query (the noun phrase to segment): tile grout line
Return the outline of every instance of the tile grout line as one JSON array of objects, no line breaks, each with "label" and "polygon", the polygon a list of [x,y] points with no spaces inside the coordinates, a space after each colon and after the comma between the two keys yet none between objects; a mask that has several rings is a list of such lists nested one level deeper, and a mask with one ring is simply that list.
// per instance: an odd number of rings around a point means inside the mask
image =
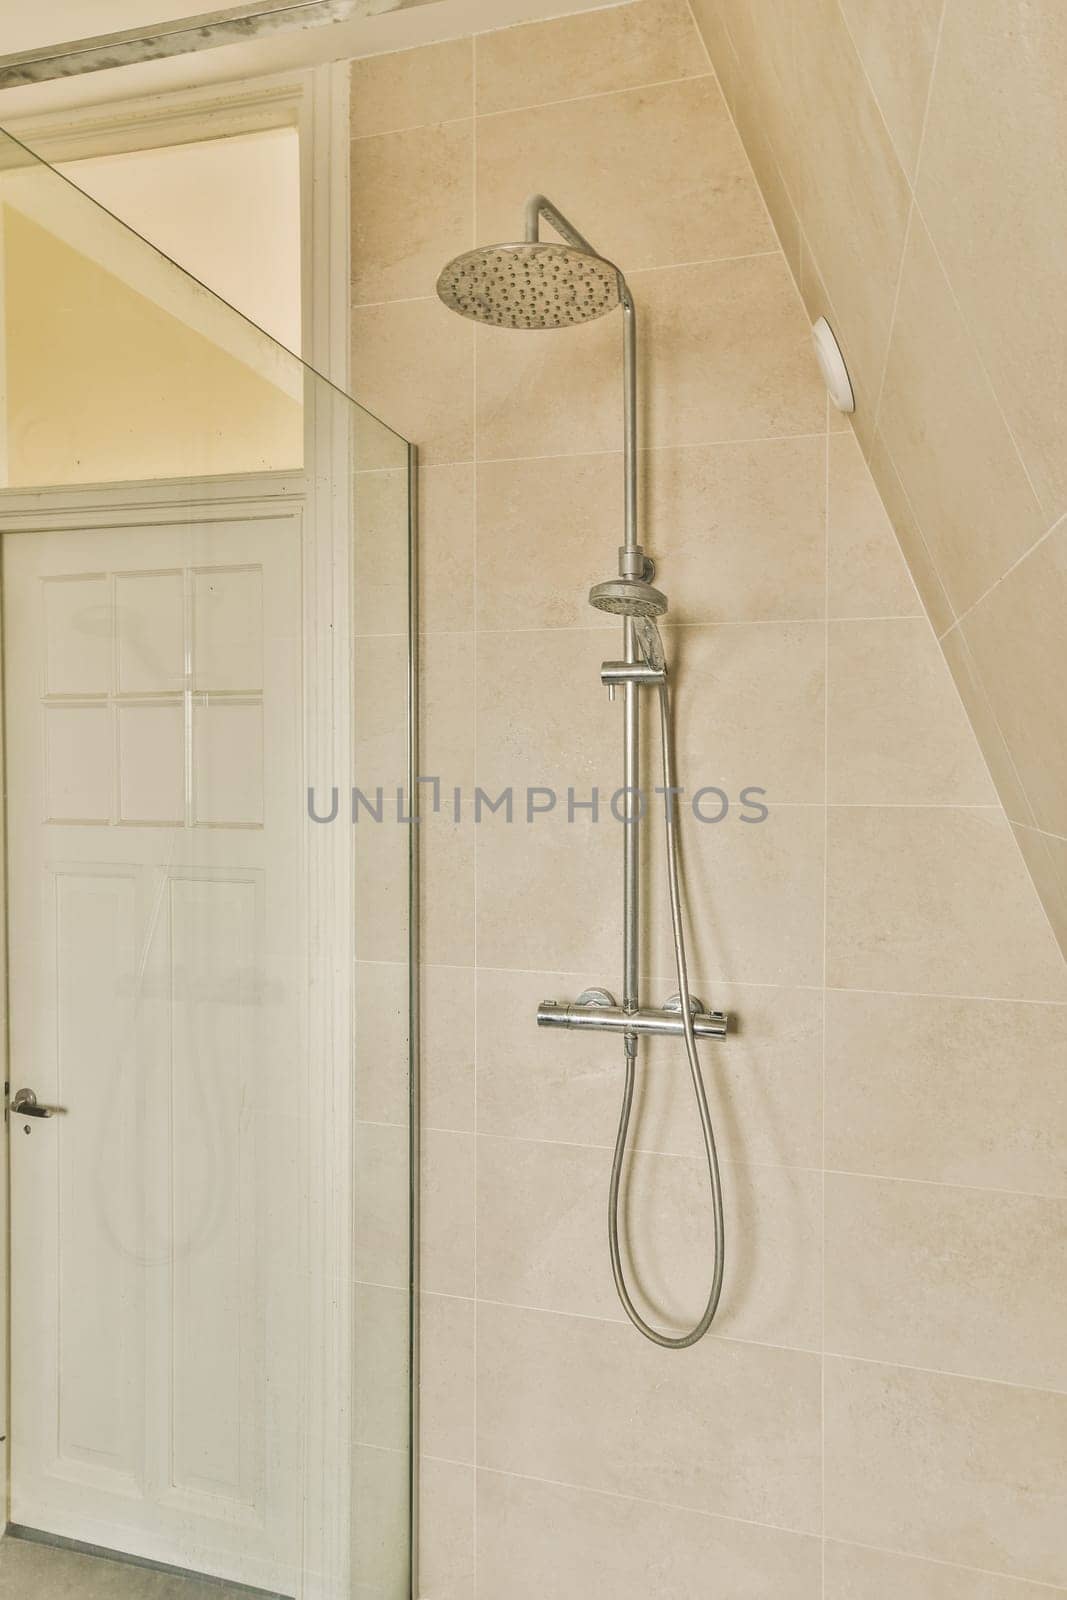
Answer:
[{"label": "tile grout line", "polygon": [[965,336],[974,354],[1035,502],[1042,512],[1046,512],[1046,506],[1036,487],[987,366],[969,319],[964,312],[932,231],[928,224],[918,197],[920,176],[934,94],[936,75],[940,64],[943,39],[951,0],[943,0],[933,55],[914,174],[909,185],[912,197],[912,210],[919,217],[963,328]]},{"label": "tile grout line", "polygon": [[[852,626],[870,623],[915,623],[928,620],[918,614],[879,616],[843,616],[826,619],[819,615],[789,616],[696,618],[664,624],[664,628],[673,630],[705,628],[817,626],[827,621],[832,625]],[[547,623],[525,627],[473,628],[426,628],[420,630],[420,639],[473,638],[479,635],[490,637],[509,637],[517,635],[540,634],[569,636],[578,633],[602,635],[611,631],[609,624],[576,621],[555,625]],[[406,640],[406,634],[390,632],[362,632],[355,635],[356,640]]]},{"label": "tile grout line", "polygon": [[[648,274],[681,271],[710,267],[716,267],[750,261],[778,257],[780,249],[771,249],[748,251],[729,255],[697,258],[644,265],[631,265],[624,268],[628,277],[633,278]],[[432,304],[438,298],[433,294],[416,294],[369,300],[353,300],[353,311],[379,309],[389,306],[416,303]]]},{"label": "tile grout line", "polygon": [[[880,445],[884,451],[886,465],[901,496],[914,525],[921,549],[938,591],[950,616],[955,619],[956,611],[930,547],[926,534],[906,486],[898,470],[884,433],[876,427],[872,430],[871,459]],[[875,479],[875,486],[890,522],[902,557],[918,594],[918,584],[904,551],[894,518],[890,515],[881,490]],[[937,636],[929,608],[920,596],[923,612]],[[869,465],[873,481],[875,475]]]},{"label": "tile grout line", "polygon": [[[915,1188],[944,1189],[963,1194],[971,1194],[999,1201],[1006,1199],[1032,1200],[1057,1206],[1067,1203],[1067,1191],[1021,1190],[1007,1186],[964,1182],[847,1167],[810,1165],[799,1162],[746,1159],[722,1161],[723,1166],[742,1173],[781,1173],[844,1179],[865,1183],[905,1185]],[[540,1149],[581,1151],[598,1155],[610,1154],[613,1145],[560,1137],[552,1138],[485,1130],[430,1124],[425,1131],[467,1139],[529,1146]],[[629,1147],[634,1154],[653,1160],[699,1163],[703,1158],[697,1153],[634,1144]],[[405,1123],[359,1119],[358,1127],[403,1131]]]},{"label": "tile grout line", "polygon": [[[855,1351],[830,1349],[821,1351],[817,1344],[791,1344],[710,1332],[704,1336],[717,1344],[747,1351],[772,1351],[783,1355],[804,1357],[824,1368],[828,1362],[853,1363],[895,1372],[903,1372],[1049,1397],[1067,1398],[1067,1388],[1020,1382],[951,1368],[926,1365],[874,1356],[866,1356]],[[440,1299],[530,1316],[592,1324],[626,1334],[631,1326],[623,1316],[613,1317],[549,1305],[499,1299],[484,1294],[476,1300],[466,1294],[426,1291]],[[360,1286],[391,1290],[398,1286],[358,1280]]]},{"label": "tile grout line", "polygon": [[487,1465],[476,1470],[495,1476],[526,1482],[536,1483],[581,1494],[598,1495],[602,1497],[665,1510],[679,1510],[707,1520],[762,1529],[806,1540],[817,1540],[819,1536],[809,1531],[768,1522],[761,1522],[724,1513],[707,1511],[683,1502],[649,1499],[638,1495],[545,1477]]},{"label": "tile grout line", "polygon": [[917,198],[913,207],[922,224],[938,267],[943,277],[966,340],[976,361],[1011,445],[1017,463],[1025,479],[1035,505],[1042,516],[1048,516],[1048,506],[1038,491],[1017,439],[1015,431],[1008,418],[969,318],[965,313],[936,241]]},{"label": "tile grout line", "polygon": [[[879,425],[903,282],[905,262],[917,209],[916,191],[925,143],[948,0],[941,0],[941,9],[934,44],[913,173],[909,177],[901,162],[901,168],[908,190],[908,210],[887,334],[885,349],[872,419],[872,441],[879,436]],[[885,117],[862,63],[860,67],[884,123]],[[837,1],[838,8],[851,39],[851,31],[844,16],[844,7]],[[859,52],[853,40],[853,46],[859,58]],[[895,150],[891,134],[890,143]]]},{"label": "tile grout line", "polygon": [[[674,88],[691,83],[705,82],[710,79],[716,82],[716,74],[713,68],[705,72],[687,74],[665,79],[656,79],[588,93],[482,111],[475,109],[475,120],[495,119],[592,101],[643,93],[653,89]],[[549,18],[545,21],[563,20]],[[507,30],[486,30],[490,32]]]},{"label": "tile grout line", "polygon": [[954,620],[938,637],[940,641],[957,629],[1021,566],[1062,527],[1067,523],[1067,511],[1057,514],[1054,520],[1034,541],[1024,552],[1020,555],[963,611]]},{"label": "tile grout line", "polygon": [[[755,444],[778,444],[810,439],[823,439],[823,431],[800,430],[761,435],[744,435],[693,440],[657,445],[640,445],[638,455],[644,454],[732,448]],[[476,462],[472,455],[442,457],[428,461],[424,470],[446,467],[493,467],[507,464],[552,461],[571,461],[579,459],[622,455],[618,448],[586,448],[580,450],[551,452],[524,456],[481,456]],[[384,474],[392,470],[388,468],[363,468],[361,472]],[[431,296],[414,297],[418,303],[433,304],[437,297]],[[378,302],[381,306],[416,303],[412,301]],[[374,309],[374,307],[356,307],[355,309]]]},{"label": "tile grout line", "polygon": [[[801,1356],[820,1363],[821,1370],[828,1362],[853,1363],[894,1372],[905,1372],[967,1384],[979,1384],[1051,1398],[1067,1398],[1067,1388],[1020,1382],[974,1372],[864,1355],[854,1350],[819,1349],[818,1344],[788,1344],[777,1341],[725,1334],[710,1333],[705,1336],[717,1344],[747,1351],[769,1351],[788,1356]],[[440,1290],[425,1290],[425,1297],[475,1307],[488,1307],[510,1313],[581,1323],[593,1323],[602,1328],[626,1333],[630,1326],[626,1318],[553,1305],[501,1299],[486,1295],[476,1299],[470,1295]],[[404,1292],[403,1285],[380,1283],[373,1280],[357,1279],[356,1286],[400,1294]]]},{"label": "tile grout line", "polygon": [[[826,992],[859,995],[871,995],[912,1000],[963,1001],[988,1004],[1048,1007],[1054,1009],[1067,1007],[1067,1000],[1045,999],[1006,994],[961,993],[956,991],[875,989],[862,985],[825,985]],[[754,981],[725,975],[712,977],[704,972],[696,981],[739,989],[748,988],[821,993],[824,985],[783,980]],[[481,972],[517,976],[543,976],[585,979],[585,975],[572,969],[524,968],[484,963],[477,969]],[[427,966],[460,971],[474,971],[474,966],[443,962],[429,962]],[[669,982],[671,973],[641,973],[642,980],[650,983]],[[396,962],[378,961],[362,958],[367,965],[397,965]]]},{"label": "tile grout line", "polygon": [[[483,962],[476,969],[481,972],[498,974],[573,978],[586,983],[588,975],[579,970],[565,968],[525,967],[498,965]],[[700,981],[724,984],[734,988],[772,989],[784,992],[798,990],[817,993],[822,986],[816,984],[782,981],[754,981],[724,977],[710,978],[705,972]],[[429,968],[442,971],[474,972],[474,962],[429,961],[424,964]],[[644,972],[640,974],[642,982],[653,985],[670,981],[672,975],[668,969],[662,972]],[[359,964],[369,966],[403,967],[403,963],[396,959],[360,957]],[[851,992],[890,993],[913,997],[913,991],[856,990]],[[1010,996],[977,996],[994,1001],[1013,1000]],[[953,999],[971,999],[975,996],[949,995]]]},{"label": "tile grout line", "polygon": [[[678,1502],[647,1499],[638,1495],[591,1485],[549,1478],[508,1468],[486,1466],[476,1469],[488,1475],[570,1491],[576,1494],[623,1501],[644,1507],[677,1510],[704,1520],[761,1529],[801,1540],[817,1540],[820,1535],[774,1523],[755,1521]],[[1039,1580],[1022,1578],[1014,1574],[966,1566],[910,1551],[834,1537],[827,1542],[873,1553],[887,1555],[942,1568],[950,1572],[1000,1579],[1046,1590],[1051,1600],[1058,1596],[1067,1596],[1067,1591]],[[470,1463],[441,1456],[431,1456],[433,1460],[449,1465],[470,1468]]]}]

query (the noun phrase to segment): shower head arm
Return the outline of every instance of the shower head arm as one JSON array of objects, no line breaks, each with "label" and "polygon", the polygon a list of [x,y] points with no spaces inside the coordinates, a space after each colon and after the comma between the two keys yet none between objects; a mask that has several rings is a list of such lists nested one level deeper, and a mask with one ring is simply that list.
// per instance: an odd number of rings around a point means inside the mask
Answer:
[{"label": "shower head arm", "polygon": [[540,221],[545,219],[566,243],[589,254],[603,258],[595,248],[547,197],[541,194],[534,194],[528,198],[525,208],[525,237],[528,243],[540,243]]},{"label": "shower head arm", "polygon": [[[625,527],[624,550],[632,553],[638,549],[637,524],[637,369],[636,314],[633,299],[624,275],[618,272],[620,301],[624,317],[624,437]],[[540,225],[543,218],[571,246],[597,256],[601,255],[559,209],[543,194],[534,194],[527,200],[525,210],[525,236],[528,243],[540,243]],[[620,564],[620,576],[633,575]]]}]

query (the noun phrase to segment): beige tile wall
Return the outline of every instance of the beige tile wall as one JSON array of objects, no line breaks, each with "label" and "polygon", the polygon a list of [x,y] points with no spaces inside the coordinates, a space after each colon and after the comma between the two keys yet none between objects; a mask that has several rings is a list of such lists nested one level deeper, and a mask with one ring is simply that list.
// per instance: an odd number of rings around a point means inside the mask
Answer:
[{"label": "beige tile wall", "polygon": [[[684,0],[637,3],[355,64],[354,85],[354,369],[357,392],[421,444],[427,765],[451,784],[615,786],[621,726],[596,677],[617,633],[584,604],[587,585],[612,572],[621,516],[618,321],[546,336],[474,329],[434,303],[434,272],[454,250],[520,232],[525,191],[543,188],[629,268],[643,331],[644,534],[672,603],[665,634],[676,672],[682,781],[768,788],[769,821],[686,827],[695,990],[736,1015],[739,1029],[706,1060],[723,1153],[729,1236],[726,1288],[715,1335],[682,1356],[653,1350],[622,1320],[606,1260],[605,1197],[620,1085],[617,1047],[535,1029],[536,1002],[619,980],[619,829],[610,822],[433,817],[425,842],[425,1282],[422,1589],[429,1600],[692,1600],[711,1593],[735,1600],[1009,1600],[1067,1585],[1067,1539],[1053,1507],[1063,1422],[1061,1229],[1067,1196],[1067,974],[857,441],[832,429],[808,349],[807,319]],[[651,1316],[695,1317],[708,1270],[705,1182],[684,1062],[665,1044],[648,1053],[634,1137],[629,1254]],[[911,61],[932,48],[930,7],[915,0],[879,65],[905,150],[918,147]],[[402,1126],[401,1066],[380,1058],[364,1086],[379,1169]],[[659,834],[651,836],[648,995],[671,991]],[[888,333],[896,282],[890,270],[861,290]],[[837,192],[863,197],[861,153],[835,158]],[[365,968],[364,1019],[396,1001]],[[889,231],[872,192],[856,225],[879,239]],[[881,9],[856,2],[849,20],[876,35]],[[389,1443],[368,1397],[368,1445]],[[889,133],[869,117],[864,140],[891,150]],[[373,1199],[391,1260],[388,1199]],[[763,27],[771,4],[744,8]]]},{"label": "beige tile wall", "polygon": [[1067,148],[1067,11],[1060,0],[798,0],[783,8],[769,0],[693,0],[693,6],[812,317],[827,314],[846,353],[859,402],[854,424],[1052,924],[1067,951],[1067,533],[1067,209],[1062,174]]}]

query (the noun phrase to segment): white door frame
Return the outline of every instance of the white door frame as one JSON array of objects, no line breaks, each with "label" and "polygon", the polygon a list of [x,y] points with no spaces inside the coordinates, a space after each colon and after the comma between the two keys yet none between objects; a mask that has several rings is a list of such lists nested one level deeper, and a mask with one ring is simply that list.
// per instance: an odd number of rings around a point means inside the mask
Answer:
[{"label": "white door frame", "polygon": [[[350,1281],[354,1235],[352,1040],[354,948],[354,855],[349,828],[307,828],[303,867],[308,885],[306,1058],[307,1083],[293,1088],[322,1113],[311,1126],[315,1146],[306,1152],[309,1189],[305,1225],[308,1278],[307,1349],[318,1358],[307,1363],[302,1600],[328,1600],[347,1591],[351,1562],[353,1306],[335,1287]],[[303,472],[206,479],[200,489],[188,479],[0,493],[0,529],[35,531],[99,527],[172,518],[175,512],[198,510],[208,518],[254,509],[267,516],[280,500],[303,508],[304,791],[312,774],[331,773],[343,794],[352,787],[351,568],[349,496],[336,488],[349,482],[348,434],[310,404]],[[297,126],[301,148],[303,352],[307,364],[347,391],[349,348],[348,70],[345,64],[332,64],[254,82],[221,85],[17,121],[10,130],[49,161],[68,160],[282,126]],[[1,1227],[0,1358],[8,1375],[6,1227]],[[0,1453],[0,1489],[6,1513],[9,1468],[7,1446]],[[6,1207],[6,1172],[0,1172],[0,1206]],[[6,1439],[7,1385],[0,1439]],[[0,957],[6,961],[0,918]]]}]

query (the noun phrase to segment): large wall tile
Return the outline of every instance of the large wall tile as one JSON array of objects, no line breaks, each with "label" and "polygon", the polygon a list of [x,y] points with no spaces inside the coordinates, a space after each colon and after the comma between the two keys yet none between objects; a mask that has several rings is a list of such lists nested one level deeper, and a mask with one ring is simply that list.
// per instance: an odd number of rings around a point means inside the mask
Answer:
[{"label": "large wall tile", "polygon": [[[469,793],[475,776],[475,634],[431,634],[420,641],[419,769],[422,776],[438,778],[450,794],[457,785]],[[403,780],[406,769],[402,763],[396,770],[394,785]],[[395,729],[402,740],[406,735],[406,718]]]},{"label": "large wall tile", "polygon": [[641,464],[645,479],[645,514],[642,541],[657,561],[657,580],[671,599],[668,620],[674,623],[760,621],[820,618],[825,611],[825,440],[819,436],[646,452]]},{"label": "large wall tile", "polygon": [[351,149],[351,176],[359,201],[352,209],[351,280],[354,305],[433,294],[440,267],[453,256],[473,246],[473,201],[469,180],[474,124],[467,120],[354,140]]},{"label": "large wall tile", "polygon": [[830,991],[827,997],[826,1052],[826,1161],[829,1168],[909,1179],[1067,1196],[1067,1007]]},{"label": "large wall tile", "polygon": [[[776,254],[745,259],[636,272],[631,281],[638,317],[645,443],[659,448],[824,431],[826,402],[786,265]],[[621,320],[614,315],[571,329],[566,337],[485,327],[477,331],[479,459],[514,458],[616,449],[621,441]],[[584,375],[581,386],[572,381],[577,371]]]},{"label": "large wall tile", "polygon": [[473,40],[461,38],[412,49],[384,53],[354,60],[351,67],[351,130],[354,138],[469,117],[473,110],[472,84]]},{"label": "large wall tile", "polygon": [[1067,999],[1067,974],[1004,815],[993,811],[952,808],[832,808],[828,886],[828,982],[834,987],[1030,999]]},{"label": "large wall tile", "polygon": [[[669,620],[676,623],[808,619],[823,616],[825,604],[825,438],[815,436],[704,447],[642,451],[639,464],[643,485],[642,544],[658,561],[659,580],[670,600]],[[621,455],[610,453],[523,461],[483,461],[478,467],[478,618],[484,629],[617,625],[588,607],[588,588],[614,574],[623,521],[623,472]]]},{"label": "large wall tile", "polygon": [[405,1450],[387,1450],[359,1444],[354,1451],[352,1482],[352,1565],[357,1600],[376,1600],[382,1595],[403,1593],[408,1581],[408,1458]]},{"label": "large wall tile", "polygon": [[[473,1131],[475,1119],[475,1032],[474,1013],[475,973],[472,967],[434,966],[423,963],[420,972],[421,1025],[420,1051],[421,1065],[421,1090],[424,1127],[456,1131]],[[407,1107],[405,1103],[401,1120],[407,1121]]]},{"label": "large wall tile", "polygon": [[805,234],[838,317],[838,332],[847,344],[863,400],[876,393],[887,348],[899,267],[911,200],[910,190],[836,0],[809,0],[794,26],[793,43],[796,51],[795,110],[800,178],[793,195]]},{"label": "large wall tile", "polygon": [[1067,836],[1067,697],[1063,692],[1067,662],[1067,524],[1049,536],[1016,567],[960,624],[1038,826],[1051,833]]},{"label": "large wall tile", "polygon": [[[603,1237],[610,1158],[607,1150],[479,1137],[478,1292],[484,1299],[621,1321],[624,1315],[616,1294]],[[821,1334],[821,1177],[814,1173],[774,1167],[739,1167],[726,1162],[722,1168],[725,1213],[731,1244],[715,1331],[722,1337],[815,1349]],[[706,1162],[701,1159],[636,1153],[627,1165],[622,1228],[623,1253],[631,1289],[645,1317],[668,1331],[683,1331],[698,1322],[706,1303],[714,1252],[713,1218]]]},{"label": "large wall tile", "polygon": [[799,197],[803,172],[797,84],[798,48],[796,35],[804,20],[797,7],[784,8],[775,0],[720,0],[719,10],[728,36],[738,56],[741,70],[737,74],[735,110],[743,135],[747,137],[743,100],[750,99],[749,117],[760,122],[781,173],[784,188],[790,196]]},{"label": "large wall tile", "polygon": [[410,1260],[408,1219],[409,1169],[408,1135],[405,1127],[357,1123],[355,1137],[355,1203],[357,1220],[354,1256],[354,1274],[356,1282],[381,1288],[402,1289],[408,1285]]},{"label": "large wall tile", "polygon": [[775,148],[768,136],[766,124],[756,100],[743,76],[738,74],[724,88],[742,140],[781,247],[795,278],[799,279],[803,245],[800,221]]},{"label": "large wall tile", "polygon": [[422,1286],[426,1293],[471,1297],[475,1291],[475,1139],[471,1134],[425,1129],[423,1138],[422,1197]]},{"label": "large wall tile", "polygon": [[845,19],[891,135],[897,153],[909,179],[914,176],[919,149],[939,27],[945,0],[904,0],[903,4],[884,6],[876,0],[840,0]]},{"label": "large wall tile", "polygon": [[[704,784],[716,784],[735,797],[748,785],[758,785],[778,803],[822,802],[825,790],[824,745],[825,627],[820,623],[801,622],[713,627],[664,627],[663,636],[673,677],[674,741],[678,769],[690,794]],[[649,741],[646,782],[661,783],[658,749]]]},{"label": "large wall tile", "polygon": [[405,533],[408,521],[409,475],[406,465],[377,470],[357,471],[353,501],[355,535],[352,548],[353,588],[353,627],[357,635],[405,634],[407,627],[408,605],[408,553]]},{"label": "large wall tile", "polygon": [[[425,813],[420,822],[420,925],[422,960],[431,964],[473,965],[475,950],[475,843],[472,819],[466,815],[457,823],[444,800],[440,814]],[[408,847],[403,827],[391,827],[386,833],[386,849],[394,853]],[[384,856],[380,829],[375,856]],[[406,915],[402,906],[397,915],[403,923],[406,938]],[[370,936],[372,940],[381,933],[376,928]]]},{"label": "large wall tile", "polygon": [[[470,459],[473,453],[473,325],[450,312],[435,298],[352,308],[352,384],[366,407],[418,446],[423,464]],[[361,466],[379,465],[372,447],[359,457]]]},{"label": "large wall tile", "polygon": [[957,614],[965,610],[1033,543],[1047,525],[935,254],[922,219],[916,215],[910,231],[878,425]]},{"label": "large wall tile", "polygon": [[1033,822],[1033,813],[969,647],[962,628],[956,625],[941,636],[940,644],[970,722],[977,738],[1001,803],[1010,821]]},{"label": "large wall tile", "polygon": [[687,1600],[706,1591],[709,1573],[722,1594],[738,1600],[821,1600],[820,1548],[816,1539],[615,1495],[608,1495],[491,1472],[479,1473],[478,1554],[479,1581],[486,1593],[515,1600],[650,1600]]},{"label": "large wall tile", "polygon": [[485,33],[476,37],[479,114],[594,95],[706,73],[707,63],[685,0],[649,0],[639,5],[608,7],[585,14]]},{"label": "large wall tile", "polygon": [[[518,795],[514,821],[508,824],[503,813],[485,815],[477,829],[478,872],[477,931],[479,965],[542,971],[554,965],[571,972],[582,965],[608,973],[616,969],[621,948],[620,915],[621,826],[608,817],[592,824],[588,812],[577,813],[573,824],[567,821],[565,795],[552,815],[535,815],[532,823],[525,821],[524,796]],[[543,797],[533,797],[536,805],[544,803]]]},{"label": "large wall tile", "polygon": [[[477,210],[479,237],[484,240],[522,239],[523,202],[529,193],[544,192],[606,257],[625,271],[738,256],[774,249],[774,241],[755,181],[715,79],[710,75],[684,82],[664,84],[479,119]],[[592,160],[574,161],[576,148],[595,153]],[[645,198],[639,209],[630,204],[636,186]]]},{"label": "large wall tile", "polygon": [[947,593],[929,544],[919,524],[899,474],[880,432],[870,442],[869,463],[871,473],[891,520],[901,549],[930,622],[939,636],[955,621],[956,614]]},{"label": "large wall tile", "polygon": [[588,799],[593,787],[599,787],[605,807],[620,782],[621,700],[609,703],[599,675],[603,661],[621,656],[621,640],[603,628],[594,627],[509,633],[486,632],[478,636],[477,740],[478,744],[477,782],[493,797],[509,785],[524,793],[528,785],[546,785],[557,791],[564,807],[568,788],[573,786],[579,799]]},{"label": "large wall tile", "polygon": [[[392,636],[406,638],[409,617],[408,558],[409,472],[406,464],[385,469],[357,471],[353,506],[354,534],[352,555],[353,623],[357,638]],[[422,469],[418,475],[419,632],[461,631],[473,627],[473,468],[469,463]]]},{"label": "large wall tile", "polygon": [[474,1468],[423,1456],[420,1465],[420,1526],[419,1559],[420,1594],[430,1600],[472,1600],[475,1592],[475,1475]]},{"label": "large wall tile", "polygon": [[419,629],[424,634],[467,631],[474,626],[474,565],[475,561],[474,468],[469,462],[421,467],[418,476],[419,558]]},{"label": "large wall tile", "polygon": [[997,804],[997,797],[974,735],[933,632],[925,618],[908,620],[831,623],[829,638],[829,712],[828,733],[829,799],[840,804]]},{"label": "large wall tile", "polygon": [[1067,1437],[1067,1396],[947,1375],[830,1358],[825,1362],[827,1534],[831,1537],[1054,1584],[1067,1572],[1062,1466]]},{"label": "large wall tile", "polygon": [[830,616],[840,618],[874,617],[879,618],[922,616],[922,607],[890,521],[853,432],[835,434],[829,439],[828,488],[828,575]]},{"label": "large wall tile", "polygon": [[[406,745],[408,643],[402,634],[381,637],[356,637],[353,646],[353,676],[358,687],[359,701],[353,740],[354,783],[369,795],[380,785],[391,791],[405,778],[407,758]],[[328,810],[325,792],[315,792],[316,814],[323,815]]]},{"label": "large wall tile", "polygon": [[953,1566],[827,1540],[825,1547],[825,1575],[824,1600],[901,1600],[905,1596],[910,1600],[988,1600],[987,1575]]},{"label": "large wall tile", "polygon": [[1033,877],[1050,924],[1063,952],[1067,958],[1067,839],[1052,835],[1024,826],[1016,825],[1014,831],[1024,858]]},{"label": "large wall tile", "polygon": [[608,453],[533,460],[482,461],[477,470],[478,627],[495,630],[580,627],[618,627],[614,620],[588,606],[589,588],[615,574],[623,526],[623,469],[621,453]]},{"label": "large wall tile", "polygon": [[356,1284],[354,1292],[355,1337],[361,1356],[355,1364],[355,1405],[353,1438],[357,1443],[395,1450],[406,1449],[410,1422],[408,1349],[409,1303],[406,1289],[375,1284]]},{"label": "large wall tile", "polygon": [[653,446],[684,445],[824,431],[825,397],[788,269],[780,256],[770,255],[743,260],[635,274],[632,284],[645,353],[646,441]]},{"label": "large wall tile", "polygon": [[[766,1523],[800,1532],[814,1532],[819,1522],[819,1357],[810,1354],[711,1338],[668,1361],[627,1325],[482,1304],[479,1309],[479,1463],[484,1466]],[[708,1427],[714,1428],[715,1449],[707,1449]]]},{"label": "large wall tile", "polygon": [[[775,806],[771,795],[767,819],[756,823],[740,821],[736,803],[722,823],[695,822],[682,801],[681,822],[686,871],[685,904],[689,916],[691,963],[707,976],[741,982],[808,985],[821,983],[823,948],[823,862],[824,812],[820,806]],[[649,931],[647,966],[662,981],[672,985],[675,971],[674,951],[667,918],[660,914]],[[651,831],[646,897],[649,908],[667,905],[661,824]],[[703,802],[712,816],[722,808],[713,796]]]},{"label": "large wall tile", "polygon": [[[421,1300],[419,1383],[420,1387],[420,1444],[423,1453],[453,1462],[474,1462],[475,1366],[475,1301],[446,1295],[423,1294]],[[406,1344],[402,1333],[396,1343],[406,1359]]]},{"label": "large wall tile", "polygon": [[830,1173],[826,1180],[826,1343],[835,1352],[1037,1387],[1067,1388],[1067,1357],[1062,1328],[1067,1201]]},{"label": "large wall tile", "polygon": [[1059,1600],[1067,1591],[1062,1588],[1052,1589],[1045,1585],[1017,1581],[1007,1578],[991,1575],[989,1579],[988,1600]]},{"label": "large wall tile", "polygon": [[408,1006],[409,978],[407,963],[363,960],[355,962],[355,1114],[361,1121],[402,1124],[407,1120],[409,1076]]},{"label": "large wall tile", "polygon": [[623,336],[621,316],[614,313],[566,330],[516,330],[479,326],[476,331],[477,395],[477,452],[479,461],[502,459],[515,460],[620,449],[622,442],[621,365]]},{"label": "large wall tile", "polygon": [[[577,974],[480,971],[478,977],[478,1120],[482,1133],[608,1147],[614,1142],[622,1087],[621,1046],[607,1035],[568,1040],[534,1025],[535,1006],[544,998],[573,999],[592,984],[613,986],[618,962],[608,972]],[[694,994],[731,1014],[731,1031],[725,1043],[703,1047],[704,1070],[722,1159],[811,1167],[818,1164],[820,1149],[821,995],[813,990],[709,985],[695,973],[691,980]],[[681,1041],[651,1041],[641,1054],[631,1147],[699,1156],[701,1147],[693,1092]],[[666,998],[667,989],[650,985],[646,991],[655,1002]]]},{"label": "large wall tile", "polygon": [[1044,506],[1048,523],[1067,507],[1067,301],[1063,293],[1063,242],[1067,225],[1067,199],[1058,177],[1067,158],[1067,119],[1064,115],[1063,84],[1067,68],[1067,15],[1058,0],[952,0],[947,9],[917,192],[920,204]]}]

